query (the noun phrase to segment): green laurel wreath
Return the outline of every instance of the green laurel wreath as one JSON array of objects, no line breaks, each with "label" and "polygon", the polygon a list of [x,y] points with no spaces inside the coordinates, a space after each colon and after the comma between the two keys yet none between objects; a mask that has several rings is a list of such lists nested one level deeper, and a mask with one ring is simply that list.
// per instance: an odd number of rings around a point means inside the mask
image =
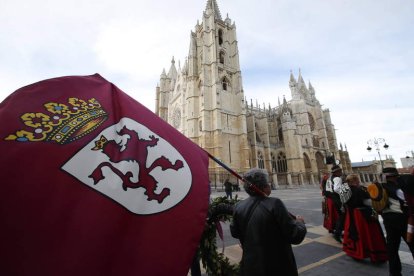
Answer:
[{"label": "green laurel wreath", "polygon": [[238,275],[239,271],[239,264],[231,264],[228,258],[224,254],[217,251],[216,239],[217,237],[217,228],[216,224],[221,221],[226,222],[230,221],[232,218],[232,212],[234,204],[239,201],[236,195],[236,199],[229,200],[225,197],[219,197],[212,200],[209,207],[208,219],[206,221],[206,225],[201,240],[199,250],[199,256],[201,259],[203,267],[205,268],[208,275],[219,276],[229,276]]}]

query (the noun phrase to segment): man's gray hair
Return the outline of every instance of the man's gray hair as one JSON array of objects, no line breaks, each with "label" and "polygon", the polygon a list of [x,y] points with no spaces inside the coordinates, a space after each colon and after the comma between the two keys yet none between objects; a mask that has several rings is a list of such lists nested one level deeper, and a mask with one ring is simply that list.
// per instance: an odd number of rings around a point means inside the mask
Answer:
[{"label": "man's gray hair", "polygon": [[[257,187],[258,189],[263,190],[268,184],[268,174],[266,170],[257,168],[253,168],[246,172],[243,176],[246,180]],[[255,192],[250,189],[249,188],[249,184],[245,182],[244,187],[244,188],[248,194],[251,194]]]}]

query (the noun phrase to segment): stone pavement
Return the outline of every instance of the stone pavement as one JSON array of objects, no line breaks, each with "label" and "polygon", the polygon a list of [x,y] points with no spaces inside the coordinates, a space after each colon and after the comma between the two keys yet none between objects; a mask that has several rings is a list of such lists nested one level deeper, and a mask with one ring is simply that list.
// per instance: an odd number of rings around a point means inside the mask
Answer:
[{"label": "stone pavement", "polygon": [[[308,232],[304,241],[299,245],[293,246],[299,274],[303,276],[328,276],[332,275],[339,276],[344,275],[384,276],[388,275],[388,263],[374,264],[367,259],[362,261],[356,261],[344,253],[340,244],[334,240],[332,236],[322,225],[321,200],[319,188],[313,187],[304,188],[280,189],[273,191],[271,196],[275,196],[281,198],[289,210],[295,211],[293,213],[304,215],[307,225]],[[241,258],[242,250],[237,240],[233,239],[230,235],[228,225],[224,223],[224,241],[218,240],[218,246],[220,251],[224,243],[224,254],[229,258],[231,262],[238,263]],[[406,244],[402,241],[399,254],[403,265],[403,275],[414,275],[414,262]],[[244,192],[237,192],[238,198],[246,198],[248,195]],[[224,192],[213,192],[211,197],[224,196]]]},{"label": "stone pavement", "polygon": [[[373,264],[367,259],[363,261],[356,261],[346,255],[342,250],[342,246],[332,238],[322,226],[308,228],[307,238],[299,245],[294,245],[293,248],[298,268],[299,275],[314,276],[334,275],[338,276],[343,275],[356,275],[373,276],[388,275],[388,270],[387,263],[381,264]],[[400,255],[403,266],[403,275],[414,275],[414,263],[411,254],[406,251],[400,251]],[[229,258],[231,262],[236,263],[240,261],[242,252],[241,248],[238,244],[225,247],[224,254]]]}]

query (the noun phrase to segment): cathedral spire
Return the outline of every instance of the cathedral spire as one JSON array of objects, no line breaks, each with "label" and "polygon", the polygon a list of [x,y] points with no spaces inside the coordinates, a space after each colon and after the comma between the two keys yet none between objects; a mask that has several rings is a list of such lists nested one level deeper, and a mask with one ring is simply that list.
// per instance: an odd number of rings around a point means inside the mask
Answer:
[{"label": "cathedral spire", "polygon": [[198,72],[197,67],[197,48],[196,33],[192,32],[191,31],[190,38],[190,42],[188,58],[188,64],[187,71],[189,76],[196,76]]},{"label": "cathedral spire", "polygon": [[186,56],[183,67],[181,71],[183,74],[187,75],[188,73],[188,60]]},{"label": "cathedral spire", "polygon": [[189,54],[188,57],[190,58],[197,57],[197,50],[196,46],[197,44],[196,39],[196,35],[193,31],[192,33],[191,31],[190,38]]},{"label": "cathedral spire", "polygon": [[231,19],[229,17],[228,13],[227,13],[225,21],[226,24],[229,25],[231,24]]},{"label": "cathedral spire", "polygon": [[166,78],[167,77],[166,72],[164,67],[161,75],[161,78]]},{"label": "cathedral spire", "polygon": [[311,96],[313,96],[314,98],[315,94],[315,91],[310,81],[309,82],[309,88],[308,89],[311,94]]},{"label": "cathedral spire", "polygon": [[310,81],[309,80],[309,84],[308,87],[309,85],[309,90],[314,90],[314,89]]},{"label": "cathedral spire", "polygon": [[281,111],[284,117],[288,119],[291,118],[291,115],[289,107],[285,97],[285,95],[283,95],[283,102],[282,109]]},{"label": "cathedral spire", "polygon": [[296,81],[294,76],[292,70],[290,70],[290,82],[295,83]]},{"label": "cathedral spire", "polygon": [[214,15],[214,18],[217,19],[222,20],[221,14],[217,3],[216,0],[208,0],[206,6],[206,11],[205,11],[208,15],[208,11],[211,10]]},{"label": "cathedral spire", "polygon": [[177,77],[177,70],[176,70],[174,57],[172,57],[171,66],[170,68],[167,76],[171,79],[175,80]]},{"label": "cathedral spire", "polygon": [[301,73],[301,69],[299,68],[299,69],[298,83],[303,84],[304,87],[305,85],[305,83],[302,77]]}]

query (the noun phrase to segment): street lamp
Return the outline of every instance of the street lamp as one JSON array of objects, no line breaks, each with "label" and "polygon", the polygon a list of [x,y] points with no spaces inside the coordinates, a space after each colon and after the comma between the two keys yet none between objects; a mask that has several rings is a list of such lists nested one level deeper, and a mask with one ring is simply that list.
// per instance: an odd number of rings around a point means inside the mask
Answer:
[{"label": "street lamp", "polygon": [[383,146],[386,150],[390,147],[388,146],[390,145],[386,144],[385,139],[381,138],[375,138],[373,139],[369,139],[371,140],[367,141],[368,146],[367,149],[370,152],[372,149],[371,145],[372,146],[374,146],[378,153],[382,169],[384,168],[382,158],[381,160],[380,150],[380,146],[383,145]]}]

